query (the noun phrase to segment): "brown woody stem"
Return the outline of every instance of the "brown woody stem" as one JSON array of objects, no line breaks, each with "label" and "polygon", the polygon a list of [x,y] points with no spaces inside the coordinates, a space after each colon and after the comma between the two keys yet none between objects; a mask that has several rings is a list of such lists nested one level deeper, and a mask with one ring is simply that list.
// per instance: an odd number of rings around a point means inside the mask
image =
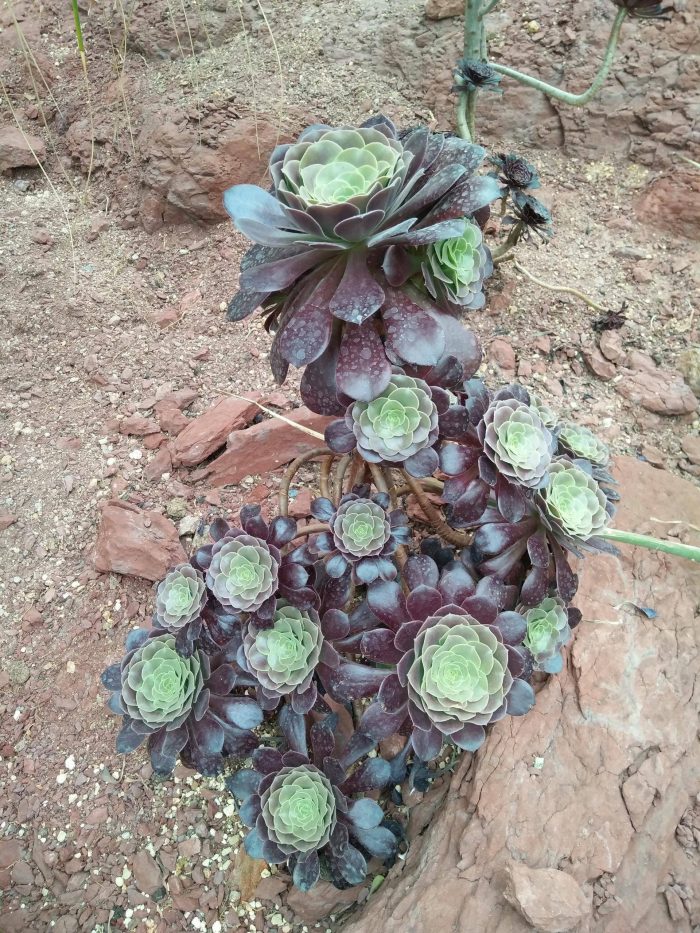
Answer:
[{"label": "brown woody stem", "polygon": [[435,529],[440,536],[453,545],[460,547],[468,546],[471,542],[470,536],[451,528],[444,520],[442,516],[429,500],[425,491],[417,479],[402,471],[411,491],[415,496],[430,525]]},{"label": "brown woody stem", "polygon": [[290,463],[282,478],[279,491],[279,506],[280,514],[284,516],[288,516],[289,506],[289,489],[292,481],[298,470],[306,463],[321,456],[331,454],[327,447],[319,447],[306,452]]}]

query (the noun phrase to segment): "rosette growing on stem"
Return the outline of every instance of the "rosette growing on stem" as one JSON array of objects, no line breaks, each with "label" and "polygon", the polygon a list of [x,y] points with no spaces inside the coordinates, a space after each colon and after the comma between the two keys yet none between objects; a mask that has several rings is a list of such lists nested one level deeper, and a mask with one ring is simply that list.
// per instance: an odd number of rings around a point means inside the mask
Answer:
[{"label": "rosette growing on stem", "polygon": [[609,519],[608,509],[609,503],[597,481],[577,463],[561,457],[551,463],[548,472],[549,482],[540,494],[539,503],[544,516],[554,531],[575,542],[587,542],[605,528]]},{"label": "rosette growing on stem", "polygon": [[535,189],[540,187],[539,175],[534,165],[522,157],[514,153],[501,153],[496,156],[490,157],[488,161],[493,165],[497,167],[498,171],[492,174],[504,185],[503,195],[507,194],[511,190],[520,190]]},{"label": "rosette growing on stem", "polygon": [[424,283],[430,295],[442,305],[476,309],[484,307],[483,281],[494,271],[490,252],[484,243],[480,226],[471,220],[465,220],[461,234],[429,245],[426,249],[421,265]]},{"label": "rosette growing on stem", "polygon": [[321,556],[325,562],[325,571],[330,577],[339,578],[352,571],[353,582],[368,584],[378,578],[391,579],[396,577],[397,569],[391,558],[398,546],[406,544],[410,536],[410,529],[405,511],[398,509],[390,510],[390,500],[388,494],[381,492],[368,497],[369,487],[356,487],[354,491],[342,497],[337,507],[328,499],[318,498],[312,501],[311,513],[315,518],[329,523],[329,531],[315,536],[309,543],[309,553]]},{"label": "rosette growing on stem", "polygon": [[391,779],[391,766],[381,758],[366,758],[356,764],[368,748],[358,754],[356,743],[350,742],[343,751],[338,747],[337,732],[338,717],[333,713],[310,727],[312,755],[306,745],[306,727],[302,717],[285,706],[279,718],[288,747],[286,752],[261,747],[253,753],[253,769],[242,769],[227,780],[227,786],[239,801],[241,819],[250,829],[243,843],[250,857],[276,864],[288,864],[295,886],[306,892],[317,883],[322,873],[340,887],[362,883],[367,873],[367,857],[374,856],[385,861],[393,859],[397,849],[397,837],[383,824],[384,814],[379,804],[363,794],[384,788]]},{"label": "rosette growing on stem", "polygon": [[102,684],[112,692],[108,705],[113,712],[123,717],[123,725],[116,742],[117,753],[123,754],[133,751],[147,738],[152,766],[157,773],[166,774],[172,771],[179,756],[183,762],[205,774],[218,773],[226,756],[249,754],[259,741],[251,730],[262,722],[262,712],[255,700],[244,696],[234,696],[232,692],[239,684],[236,670],[226,652],[209,655],[197,647],[187,658],[177,652],[175,636],[160,629],[137,629],[127,637],[126,654],[121,663],[110,666],[102,674]]},{"label": "rosette growing on stem", "polygon": [[492,68],[487,62],[476,59],[463,58],[458,61],[455,72],[455,84],[452,89],[453,91],[500,90],[498,86],[501,80],[501,75]]},{"label": "rosette growing on stem", "polygon": [[310,126],[294,144],[276,147],[271,159],[272,193],[248,184],[227,190],[223,200],[237,228],[257,244],[242,261],[241,289],[229,306],[229,318],[240,321],[261,305],[267,315],[267,326],[276,332],[270,359],[277,381],[285,380],[289,365],[306,368],[301,386],[302,398],[313,411],[338,415],[344,406],[338,395],[368,402],[387,387],[393,362],[434,366],[447,354],[464,367],[466,377],[475,371],[461,341],[452,341],[448,315],[404,286],[414,271],[410,252],[462,233],[464,221],[498,197],[498,183],[491,177],[474,175],[485,151],[463,140],[418,128],[401,135],[387,118],[377,116],[359,128]]},{"label": "rosette growing on stem", "polygon": [[523,644],[532,654],[535,670],[553,674],[559,673],[563,666],[561,650],[571,638],[571,628],[569,624],[569,617],[564,601],[557,597],[547,597],[539,605],[528,610],[525,614],[527,632]]},{"label": "rosette growing on stem", "polygon": [[506,607],[511,592],[504,584],[487,578],[477,583],[463,563],[452,562],[440,573],[434,561],[426,555],[408,558],[403,573],[411,591],[406,597],[398,583],[376,583],[368,589],[368,606],[386,628],[366,632],[361,643],[361,652],[375,662],[396,664],[396,672],[387,674],[378,692],[377,700],[366,712],[357,729],[379,740],[410,723],[413,749],[425,762],[437,756],[448,738],[460,748],[473,751],[484,742],[486,726],[508,714],[523,715],[534,705],[534,694],[527,680],[529,676],[526,654],[519,648],[527,631],[524,617]]},{"label": "rosette growing on stem", "polygon": [[608,464],[610,457],[609,449],[595,434],[586,427],[569,422],[565,422],[559,426],[557,433],[560,448],[562,452],[570,454],[576,458],[582,458],[599,467],[604,467]]},{"label": "rosette growing on stem", "polygon": [[628,15],[642,19],[663,19],[670,20],[670,14],[674,12],[674,5],[664,6],[657,0],[613,0],[616,6],[627,11]]}]

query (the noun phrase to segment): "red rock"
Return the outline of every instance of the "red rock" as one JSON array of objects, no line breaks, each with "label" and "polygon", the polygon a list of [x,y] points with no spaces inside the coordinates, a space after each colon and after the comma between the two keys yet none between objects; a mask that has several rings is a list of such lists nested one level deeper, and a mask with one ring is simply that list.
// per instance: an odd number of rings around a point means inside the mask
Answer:
[{"label": "red rock", "polygon": [[285,875],[276,874],[260,879],[254,893],[255,898],[261,900],[269,900],[273,901],[277,900],[280,894],[287,889],[290,883],[290,879]]},{"label": "red rock", "polygon": [[42,163],[46,157],[46,150],[43,140],[35,135],[22,133],[19,128],[11,125],[0,127],[0,173],[5,172],[9,169],[23,167],[37,167],[37,158]]},{"label": "red rock", "polygon": [[643,445],[641,449],[641,454],[648,463],[658,469],[664,469],[666,460],[665,456],[662,451],[657,448],[650,445]]},{"label": "red rock", "polygon": [[4,508],[0,508],[0,532],[6,529],[17,521],[17,517]]},{"label": "red rock", "polygon": [[[215,486],[236,484],[245,476],[270,472],[323,442],[278,419],[270,418],[241,431],[234,432],[229,438],[229,445],[226,451],[209,464],[206,475],[209,483]],[[309,409],[302,407],[289,414],[289,419],[322,434],[325,427],[331,419],[312,413]]]},{"label": "red rock", "polygon": [[681,446],[685,454],[692,464],[700,464],[700,436],[686,436],[681,441]]},{"label": "red rock", "polygon": [[642,194],[635,208],[636,215],[646,224],[652,224],[675,234],[692,240],[700,238],[700,176],[696,171],[675,167],[672,173],[655,178]]},{"label": "red rock", "polygon": [[226,439],[231,432],[246,426],[261,409],[252,401],[247,401],[225,396],[216,401],[206,412],[189,422],[186,428],[179,433],[173,446],[173,460],[176,465],[196,466],[225,444]]},{"label": "red rock", "polygon": [[290,498],[289,513],[293,518],[302,519],[308,516],[310,513],[311,502],[313,497],[310,489],[300,489],[294,498]]},{"label": "red rock", "polygon": [[591,372],[603,381],[610,381],[617,373],[616,367],[612,363],[605,359],[601,353],[597,350],[588,351],[583,353],[584,359]]},{"label": "red rock", "polygon": [[12,880],[15,885],[32,885],[34,882],[34,876],[30,865],[26,862],[22,861],[18,861],[14,866],[12,870]]},{"label": "red rock", "polygon": [[591,896],[586,896],[571,875],[556,869],[534,869],[515,861],[506,864],[507,880],[503,896],[534,928],[545,933],[560,933],[574,929],[591,913]]},{"label": "red rock", "polygon": [[187,858],[191,858],[200,853],[201,849],[201,840],[196,836],[190,836],[178,844],[178,854],[183,857]]},{"label": "red rock", "polygon": [[159,328],[164,329],[171,326],[178,321],[181,315],[180,310],[173,307],[167,307],[154,315],[155,322]]},{"label": "red rock", "polygon": [[[341,907],[346,907],[354,904],[363,888],[356,886],[341,891],[328,882],[321,880],[307,892],[302,892],[297,888],[292,886],[287,894],[285,899],[288,906],[297,916],[307,923],[314,923],[332,913]],[[418,933],[418,927],[411,929]],[[410,928],[405,927],[406,933]]]},{"label": "red rock", "polygon": [[[515,858],[539,869],[564,869],[577,885],[606,883],[610,894],[581,920],[576,933],[678,932],[658,891],[672,870],[675,881],[693,887],[697,868],[675,843],[679,819],[697,793],[700,755],[696,741],[698,707],[696,607],[700,598],[700,564],[621,545],[621,557],[588,557],[580,566],[580,586],[575,602],[584,614],[562,673],[545,681],[538,693],[536,712],[495,723],[476,756],[463,756],[448,793],[425,832],[413,839],[406,859],[390,870],[383,885],[343,929],[344,933],[422,933],[435,930],[524,933],[533,928],[504,901],[506,866]],[[616,527],[658,535],[672,527],[648,520],[683,521],[700,527],[700,491],[690,483],[630,458],[617,458],[613,470],[620,483],[621,505],[615,520]],[[653,608],[658,614],[650,620],[629,605]],[[629,781],[632,815],[623,795]]]},{"label": "red rock", "polygon": [[622,338],[619,331],[611,330],[607,330],[602,333],[599,342],[599,347],[602,354],[609,361],[615,363],[621,362],[625,355],[625,351],[622,342]]},{"label": "red rock", "polygon": [[646,410],[660,415],[673,416],[689,414],[697,410],[698,400],[679,374],[674,371],[666,371],[659,369],[652,371],[622,369],[623,378],[616,386],[616,391],[635,405],[640,405]]},{"label": "red rock", "polygon": [[164,473],[170,473],[172,469],[172,461],[170,452],[167,447],[161,447],[156,455],[144,468],[144,475],[149,482],[158,482]]},{"label": "red rock", "polygon": [[35,608],[29,608],[23,615],[23,620],[29,624],[34,625],[41,624],[43,621],[43,617],[41,613]]},{"label": "red rock", "polygon": [[140,576],[153,581],[161,580],[172,566],[186,561],[187,557],[180,543],[176,527],[171,521],[156,511],[146,511],[121,500],[110,500],[103,506],[94,555],[94,564],[98,571]]},{"label": "red rock", "polygon": [[0,870],[10,869],[15,863],[21,859],[22,853],[19,841],[15,839],[5,838],[0,841]]},{"label": "red rock", "polygon": [[192,402],[198,398],[199,392],[194,389],[186,388],[173,391],[165,387],[161,387],[156,393],[156,401],[174,405],[181,410],[187,409]]},{"label": "red rock", "polygon": [[625,361],[625,365],[629,368],[636,371],[644,371],[653,372],[657,369],[657,365],[650,355],[638,350],[631,350],[627,355]]},{"label": "red rock", "polygon": [[503,370],[514,372],[516,363],[515,354],[513,347],[508,341],[497,337],[489,346],[488,351],[489,359],[496,364]]},{"label": "red rock", "polygon": [[160,869],[157,863],[147,850],[141,849],[135,855],[131,865],[135,883],[139,890],[145,894],[152,895],[163,886],[163,880]]},{"label": "red rock", "polygon": [[132,415],[122,419],[119,425],[119,430],[121,434],[126,435],[145,436],[159,432],[159,427],[155,420],[139,415]]},{"label": "red rock", "polygon": [[156,416],[161,429],[167,433],[176,436],[188,426],[191,420],[184,415],[179,407],[173,401],[167,400],[163,400],[156,403],[155,408]]},{"label": "red rock", "polygon": [[533,347],[546,355],[551,352],[551,340],[549,336],[545,335],[540,335],[533,340]]},{"label": "red rock", "polygon": [[428,20],[440,20],[446,18],[460,16],[464,15],[464,6],[462,0],[426,0],[425,7],[425,15]]},{"label": "red rock", "polygon": [[156,433],[150,434],[143,439],[142,445],[145,449],[154,450],[158,449],[163,444],[166,439],[165,435],[159,431]]}]

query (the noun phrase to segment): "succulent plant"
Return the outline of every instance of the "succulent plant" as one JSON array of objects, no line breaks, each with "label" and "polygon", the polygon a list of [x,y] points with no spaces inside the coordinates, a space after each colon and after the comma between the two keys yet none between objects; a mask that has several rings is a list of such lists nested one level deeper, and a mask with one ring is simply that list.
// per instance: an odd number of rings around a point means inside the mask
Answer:
[{"label": "succulent plant", "polygon": [[207,571],[207,584],[221,604],[240,611],[249,612],[259,609],[265,601],[271,597],[277,586],[279,561],[278,556],[272,554],[268,545],[259,538],[244,534],[228,539],[224,538],[215,545],[210,566]]},{"label": "succulent plant", "polygon": [[337,507],[327,498],[318,498],[312,501],[311,512],[314,517],[329,524],[329,531],[316,535],[309,544],[309,553],[323,557],[326,574],[338,579],[351,571],[354,582],[368,584],[378,578],[391,579],[396,578],[397,568],[391,558],[398,546],[407,543],[410,533],[407,516],[402,509],[390,510],[390,497],[381,491],[369,498],[369,487],[355,487],[354,491],[341,497]]},{"label": "succulent plant", "polygon": [[383,788],[390,781],[392,772],[389,763],[380,758],[362,758],[365,752],[349,746],[342,752],[338,751],[337,736],[338,717],[333,714],[314,724],[310,729],[313,754],[309,759],[303,718],[285,706],[279,722],[290,750],[282,752],[269,748],[260,748],[253,755],[253,769],[242,769],[227,780],[228,787],[240,802],[241,820],[251,828],[243,843],[250,856],[275,864],[287,863],[296,886],[306,892],[315,885],[321,875],[321,863],[334,882],[341,887],[361,883],[368,872],[366,857],[374,856],[382,860],[392,859],[397,849],[397,837],[383,825],[384,815],[379,803],[360,795]]},{"label": "succulent plant", "polygon": [[545,402],[541,397],[530,391],[530,406],[538,415],[545,426],[550,429],[554,428],[559,422],[559,417],[555,410]]},{"label": "succulent plant", "polygon": [[544,512],[552,526],[573,540],[585,542],[604,529],[608,521],[607,500],[597,481],[577,464],[564,458],[553,460],[549,468],[549,482],[541,493],[541,500]]},{"label": "succulent plant", "polygon": [[166,724],[176,728],[186,720],[202,689],[203,681],[203,657],[199,651],[188,658],[181,657],[175,649],[175,637],[168,633],[148,640],[136,650],[121,673],[122,685],[121,697],[128,717],[143,723],[152,731]]},{"label": "succulent plant", "polygon": [[547,597],[539,605],[528,610],[525,614],[527,632],[523,643],[533,655],[534,669],[553,674],[559,672],[562,668],[561,648],[567,644],[571,637],[571,629],[569,625],[569,618],[565,604],[559,597]]},{"label": "succulent plant", "polygon": [[175,633],[199,617],[207,599],[206,587],[203,575],[190,564],[181,564],[167,574],[157,587],[155,601],[154,624]]},{"label": "succulent plant", "polygon": [[613,0],[616,6],[626,10],[628,15],[642,19],[670,19],[669,14],[674,13],[674,5],[664,6],[657,0]]},{"label": "succulent plant", "polygon": [[431,296],[443,304],[469,308],[480,308],[486,303],[482,290],[484,279],[490,275],[493,269],[490,251],[485,247],[481,230],[477,223],[465,219],[462,234],[429,245],[425,251],[425,256],[421,265],[424,283]]},{"label": "succulent plant", "polygon": [[559,445],[563,452],[571,454],[575,457],[583,458],[598,466],[604,467],[608,463],[610,456],[608,447],[592,432],[588,428],[567,421],[559,427],[558,434]]},{"label": "succulent plant", "polygon": [[237,755],[248,755],[259,742],[251,730],[262,722],[262,711],[256,701],[249,697],[233,695],[238,684],[236,672],[226,652],[207,653],[197,646],[187,658],[177,651],[175,636],[161,629],[137,629],[128,635],[125,655],[121,662],[107,668],[102,675],[102,684],[112,692],[108,705],[113,712],[123,717],[123,724],[116,743],[117,752],[123,754],[134,750],[147,738],[152,767],[158,774],[172,772],[178,757],[204,774],[214,774],[221,770],[225,758]]},{"label": "succulent plant", "polygon": [[499,195],[496,179],[474,174],[485,153],[479,146],[419,128],[400,135],[390,120],[380,116],[357,128],[308,127],[296,143],[277,147],[271,158],[272,193],[250,185],[238,185],[225,193],[225,204],[237,227],[256,244],[242,262],[241,289],[228,308],[231,320],[241,320],[261,305],[267,315],[267,326],[276,332],[270,359],[276,379],[283,382],[289,366],[306,367],[301,386],[302,396],[311,409],[327,414],[341,414],[349,398],[369,402],[387,388],[394,362],[433,367],[443,360],[454,360],[468,379],[478,366],[470,343],[457,334],[447,313],[407,284],[415,272],[412,254],[418,249],[463,233],[464,221]]},{"label": "succulent plant", "polygon": [[243,639],[243,649],[248,669],[256,678],[265,694],[275,698],[297,691],[303,693],[308,690],[321,654],[323,638],[318,615],[314,610],[302,611],[279,600],[271,627],[260,628],[254,623],[249,624]]},{"label": "succulent plant", "polygon": [[505,193],[512,189],[519,190],[535,189],[540,187],[540,182],[537,170],[530,162],[514,153],[501,153],[496,156],[489,158],[489,162],[500,170],[494,174],[505,187]]},{"label": "succulent plant", "polygon": [[492,68],[487,62],[475,59],[461,58],[457,64],[455,74],[455,85],[452,90],[459,91],[490,90],[498,90],[498,86],[501,80],[501,75]]},{"label": "succulent plant", "polygon": [[550,239],[553,233],[551,212],[543,203],[536,198],[520,190],[511,191],[511,198],[515,219],[523,225],[526,234],[534,234],[542,240]]},{"label": "succulent plant", "polygon": [[485,455],[505,478],[520,485],[535,489],[541,485],[551,462],[553,449],[553,438],[533,408],[515,398],[496,399],[486,411],[479,426],[479,436],[483,443]]}]

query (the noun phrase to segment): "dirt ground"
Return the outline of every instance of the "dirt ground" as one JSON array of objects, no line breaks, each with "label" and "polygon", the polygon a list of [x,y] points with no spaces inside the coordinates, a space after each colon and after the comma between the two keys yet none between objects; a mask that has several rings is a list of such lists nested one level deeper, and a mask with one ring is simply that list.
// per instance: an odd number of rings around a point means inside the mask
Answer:
[{"label": "dirt ground", "polygon": [[[89,185],[62,129],[52,96],[74,121],[85,95],[69,19],[49,3],[34,18],[22,7],[26,38],[53,92],[36,94],[37,68],[30,69],[7,24],[2,32],[5,98],[1,124],[13,123],[8,100],[22,126],[47,142],[46,176],[34,168],[19,169],[1,178],[0,440],[0,854],[16,841],[26,854],[0,888],[0,931],[56,931],[302,930],[282,884],[268,884],[269,896],[247,899],[238,825],[222,782],[179,771],[173,782],[153,783],[143,752],[122,760],[112,749],[118,723],[107,713],[98,679],[101,668],[118,659],[126,632],[149,616],[150,584],[140,579],[98,574],[91,563],[100,504],[114,496],[181,518],[231,514],[251,488],[259,501],[273,494],[280,477],[250,477],[238,488],[210,489],[181,470],[160,482],[148,482],[143,469],[155,455],[141,437],[120,435],[115,422],[129,413],[150,414],[154,400],[171,390],[192,388],[197,396],[187,414],[203,412],[221,391],[275,390],[268,366],[269,340],[256,317],[235,326],[225,320],[224,306],[235,290],[243,240],[229,225],[167,227],[147,235],[129,212],[141,168],[129,151],[126,98],[135,114],[159,102],[196,101],[233,92],[250,105],[253,72],[258,103],[275,80],[275,55],[260,8],[243,7],[247,31],[235,30],[194,57],[176,50],[161,56],[144,42],[123,61],[109,43],[116,35],[89,25],[93,106],[99,126],[112,125],[111,142],[102,144]],[[649,354],[662,370],[674,369],[685,347],[698,342],[696,242],[662,231],[651,216],[638,220],[634,207],[655,174],[633,163],[586,159],[525,150],[542,171],[542,197],[553,210],[556,234],[547,246],[522,245],[518,262],[542,280],[575,286],[610,312],[626,308],[622,345]],[[486,350],[497,337],[514,349],[518,377],[564,414],[596,427],[617,453],[645,456],[676,472],[684,462],[680,441],[700,427],[696,416],[662,418],[631,404],[618,393],[619,374],[604,382],[588,369],[584,356],[599,340],[592,323],[602,315],[572,297],[542,289],[506,264],[490,281],[488,309],[469,318]],[[407,123],[431,117],[419,101],[406,99],[395,76],[354,74],[350,58],[339,64],[313,52],[333,23],[318,20],[320,5],[307,5],[304,30],[284,30],[283,3],[270,3],[269,17],[280,55],[286,104],[321,119],[351,120],[382,106]],[[164,881],[156,900],[140,894],[134,856],[144,848],[157,858]],[[144,18],[166,9],[177,20],[176,4],[142,3]],[[245,37],[257,63],[252,71],[233,53],[245,48]],[[224,2],[206,5],[205,15],[238,11]],[[46,129],[34,115],[39,102],[53,114]],[[157,320],[169,308],[183,313],[165,328]],[[294,406],[299,399],[292,379],[282,390]],[[488,139],[498,152],[511,149],[511,139]],[[362,4],[338,0],[344,16]],[[494,361],[484,366],[486,376],[498,377]],[[502,343],[491,356],[504,361]],[[348,90],[366,88],[362,100]]]}]

